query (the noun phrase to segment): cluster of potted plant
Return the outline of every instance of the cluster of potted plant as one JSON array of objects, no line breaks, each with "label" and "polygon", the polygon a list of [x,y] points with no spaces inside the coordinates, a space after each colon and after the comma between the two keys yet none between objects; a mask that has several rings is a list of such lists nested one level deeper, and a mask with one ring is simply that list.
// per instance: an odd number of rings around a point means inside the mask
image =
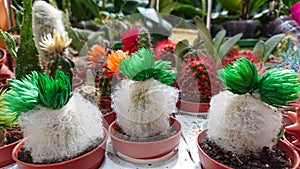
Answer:
[{"label": "cluster of potted plant", "polygon": [[109,128],[109,132],[111,136],[113,148],[120,154],[135,159],[153,159],[161,157],[174,151],[179,144],[181,131],[181,125],[178,120],[170,116],[176,109],[176,104],[179,92],[177,88],[169,86],[175,81],[177,75],[176,71],[172,70],[171,62],[159,60],[155,62],[153,53],[149,50],[144,48],[143,47],[129,57],[123,59],[120,63],[119,72],[127,78],[119,81],[114,88],[112,95],[113,107],[116,114],[116,121],[111,124]]},{"label": "cluster of potted plant", "polygon": [[282,125],[282,115],[278,108],[279,107],[288,105],[297,100],[299,89],[298,76],[294,71],[285,69],[271,69],[259,76],[255,65],[245,58],[241,58],[224,67],[223,69],[219,70],[218,75],[221,81],[226,87],[227,90],[221,92],[212,98],[208,121],[207,129],[200,132],[197,138],[197,144],[201,163],[204,168],[248,168],[261,168],[265,167],[276,168],[297,168],[299,164],[299,155],[284,141],[278,138]]}]

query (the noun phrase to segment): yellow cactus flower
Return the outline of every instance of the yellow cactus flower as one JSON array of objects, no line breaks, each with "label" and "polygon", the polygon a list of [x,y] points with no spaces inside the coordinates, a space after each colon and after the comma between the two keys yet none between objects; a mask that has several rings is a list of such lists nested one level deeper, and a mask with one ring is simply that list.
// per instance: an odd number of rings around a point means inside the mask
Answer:
[{"label": "yellow cactus flower", "polygon": [[50,53],[61,52],[65,50],[65,49],[69,47],[72,41],[73,40],[68,37],[68,33],[66,32],[60,35],[59,33],[58,35],[56,30],[54,30],[53,33],[53,35],[49,34],[47,34],[43,37],[41,39],[40,43],[41,49]]}]

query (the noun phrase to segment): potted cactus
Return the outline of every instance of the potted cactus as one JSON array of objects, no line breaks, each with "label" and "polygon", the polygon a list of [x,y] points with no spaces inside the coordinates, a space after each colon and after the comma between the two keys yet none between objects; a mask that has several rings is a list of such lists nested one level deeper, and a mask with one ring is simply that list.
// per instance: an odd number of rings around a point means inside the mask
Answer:
[{"label": "potted cactus", "polygon": [[[89,67],[92,69],[95,76],[95,100],[98,105],[99,108],[103,114],[104,116],[112,111],[111,104],[111,97],[110,99],[113,76],[114,74],[118,74],[118,66],[121,60],[128,57],[128,54],[120,50],[114,51],[113,50],[107,51],[107,49],[100,45],[94,45],[89,52],[87,56],[88,61],[89,63]],[[106,123],[105,120],[104,123]]]},{"label": "potted cactus", "polygon": [[[223,69],[219,70],[218,75],[222,83],[226,86],[227,90],[221,92],[212,98],[208,119],[208,124],[207,129],[198,134],[197,144],[201,162],[204,168],[262,168],[267,166],[271,168],[296,168],[299,164],[299,155],[286,143],[277,138],[282,126],[282,114],[276,107],[286,106],[290,104],[298,98],[299,87],[297,74],[291,70],[277,69],[270,69],[260,76],[254,64],[245,58],[241,58],[224,67]],[[213,153],[217,154],[219,153],[218,157],[214,156]]]},{"label": "potted cactus", "polygon": [[177,104],[180,109],[190,112],[207,112],[210,106],[209,103],[212,95],[217,94],[220,85],[219,81],[216,76],[217,72],[213,59],[205,50],[197,49],[192,49],[183,56],[184,62],[181,69],[180,74],[177,80],[179,86],[181,91],[181,97]]},{"label": "potted cactus", "polygon": [[49,77],[45,74],[33,72],[20,80],[13,79],[10,83],[11,89],[6,93],[5,101],[7,104],[8,111],[17,113],[19,125],[23,131],[25,139],[18,144],[14,149],[12,155],[14,159],[20,168],[88,168],[95,169],[99,167],[104,156],[107,137],[106,130],[102,128],[101,119],[101,114],[97,108],[77,93],[72,93],[70,81],[69,77],[61,71],[57,70],[55,77]]},{"label": "potted cactus", "polygon": [[[3,90],[1,90],[0,99],[0,157],[1,155],[0,163],[0,167],[3,167],[14,162],[14,161],[11,156],[11,154],[13,149],[18,143],[22,137],[22,136],[21,132],[17,139],[13,139],[13,137],[10,137],[10,136],[9,132],[12,132],[12,130],[8,130],[14,128],[15,128],[17,124],[16,118],[16,114],[13,112],[8,112],[6,108],[4,99],[5,95],[5,91]],[[15,137],[17,136],[16,134]]]},{"label": "potted cactus", "polygon": [[180,138],[181,126],[179,122],[174,118],[169,115],[175,111],[179,91],[175,88],[170,86],[176,78],[177,72],[171,69],[171,62],[167,61],[155,61],[152,52],[144,48],[141,48],[127,59],[123,59],[120,64],[119,72],[128,78],[120,81],[113,89],[112,95],[113,107],[116,113],[116,121],[111,124],[109,128],[109,132],[111,136],[113,147],[118,153],[134,159],[154,159],[170,153],[178,146]]}]

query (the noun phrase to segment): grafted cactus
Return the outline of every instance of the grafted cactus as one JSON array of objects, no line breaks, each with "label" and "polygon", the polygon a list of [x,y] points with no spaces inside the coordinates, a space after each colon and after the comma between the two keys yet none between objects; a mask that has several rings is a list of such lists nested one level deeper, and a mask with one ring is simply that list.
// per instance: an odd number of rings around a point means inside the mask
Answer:
[{"label": "grafted cactus", "polygon": [[44,74],[33,72],[20,80],[13,79],[11,82],[11,90],[7,92],[5,99],[6,104],[10,112],[14,112],[17,113],[19,124],[24,134],[27,138],[24,142],[24,151],[30,151],[33,163],[52,163],[73,158],[84,152],[89,148],[98,146],[104,138],[104,133],[102,129],[101,118],[101,113],[96,106],[86,100],[80,95],[76,93],[71,93],[71,86],[69,77],[59,70],[56,73],[55,77],[51,78]]},{"label": "grafted cactus", "polygon": [[282,117],[281,112],[276,109],[276,107],[289,105],[298,98],[299,87],[297,74],[293,70],[272,69],[259,76],[255,65],[245,58],[242,58],[229,64],[219,71],[219,77],[222,83],[226,86],[227,90],[220,93],[212,98],[208,121],[208,130],[207,134],[209,139],[225,150],[241,155],[246,152],[252,152],[257,153],[261,151],[264,146],[272,147],[275,143],[278,134],[281,128],[281,121]]},{"label": "grafted cactus", "polygon": [[171,62],[165,61],[155,61],[152,52],[143,48],[133,54],[127,59],[123,59],[120,65],[120,72],[128,78],[127,80],[122,80],[114,89],[112,94],[113,106],[117,114],[117,121],[119,126],[126,135],[136,138],[147,138],[161,133],[165,131],[169,128],[169,118],[171,113],[175,111],[179,92],[177,89],[170,86],[175,80],[177,73],[171,69]]}]

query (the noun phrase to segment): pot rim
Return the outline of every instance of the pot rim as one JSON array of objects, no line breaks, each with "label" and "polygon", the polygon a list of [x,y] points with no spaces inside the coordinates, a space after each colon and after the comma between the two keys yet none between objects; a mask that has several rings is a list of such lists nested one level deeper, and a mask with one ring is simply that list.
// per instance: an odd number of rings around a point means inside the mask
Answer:
[{"label": "pot rim", "polygon": [[[283,138],[284,141],[288,143],[291,147],[300,153],[300,147],[295,146],[294,144],[287,139],[285,135],[286,133],[286,131],[285,131],[282,138]],[[300,155],[300,154],[299,153],[299,155]]]},{"label": "pot rim", "polygon": [[170,119],[172,119],[175,121],[172,123],[178,123],[179,130],[178,128],[177,133],[172,136],[161,140],[156,141],[142,142],[134,141],[130,141],[122,139],[119,138],[115,136],[115,132],[112,131],[114,131],[113,127],[114,125],[118,126],[117,122],[116,120],[110,124],[108,131],[110,135],[111,139],[117,140],[119,142],[130,143],[134,143],[139,145],[143,145],[156,144],[160,142],[166,141],[172,139],[176,137],[180,134],[181,134],[182,130],[182,126],[180,122],[175,118],[171,116],[170,115]]},{"label": "pot rim", "polygon": [[[79,159],[84,158],[88,156],[96,151],[98,150],[96,149],[102,148],[106,142],[108,138],[108,134],[107,130],[103,127],[102,128],[105,134],[104,138],[101,144],[100,143],[97,147],[90,151],[82,155],[76,157],[69,160],[59,162],[55,163],[47,164],[37,164],[27,163],[22,161],[18,159],[17,155],[16,155],[19,151],[16,150],[20,147],[23,147],[24,143],[24,141],[27,139],[25,138],[16,145],[12,152],[12,156],[13,160],[23,165],[30,166],[34,166],[35,168],[48,166],[51,167],[62,165],[68,164],[78,160]],[[106,148],[106,145],[105,146]]]},{"label": "pot rim", "polygon": [[14,142],[0,147],[0,151],[8,147],[15,146],[16,145],[24,139],[20,139]]},{"label": "pot rim", "polygon": [[[206,134],[206,133],[208,129],[206,129],[208,128],[204,129],[201,131],[199,133],[196,138],[198,139],[196,139],[196,143],[198,150],[200,150],[204,155],[204,156],[210,159],[214,162],[222,167],[226,168],[227,169],[234,169],[232,168],[227,166],[217,161],[205,153],[200,146],[199,141],[199,139],[202,134]],[[201,160],[199,156],[200,162],[201,164]]]},{"label": "pot rim", "polygon": [[[210,104],[211,103],[207,103],[193,102],[187,101],[179,99],[178,100],[176,104],[176,107],[180,110],[186,111],[190,113],[188,114],[205,114],[209,112]],[[190,104],[190,106],[187,106],[187,104]]]},{"label": "pot rim", "polygon": [[0,59],[0,63],[3,64],[5,64],[2,62],[4,62],[7,56],[7,53],[5,49],[1,48],[0,47],[0,52],[4,53],[3,54],[3,55]]}]

